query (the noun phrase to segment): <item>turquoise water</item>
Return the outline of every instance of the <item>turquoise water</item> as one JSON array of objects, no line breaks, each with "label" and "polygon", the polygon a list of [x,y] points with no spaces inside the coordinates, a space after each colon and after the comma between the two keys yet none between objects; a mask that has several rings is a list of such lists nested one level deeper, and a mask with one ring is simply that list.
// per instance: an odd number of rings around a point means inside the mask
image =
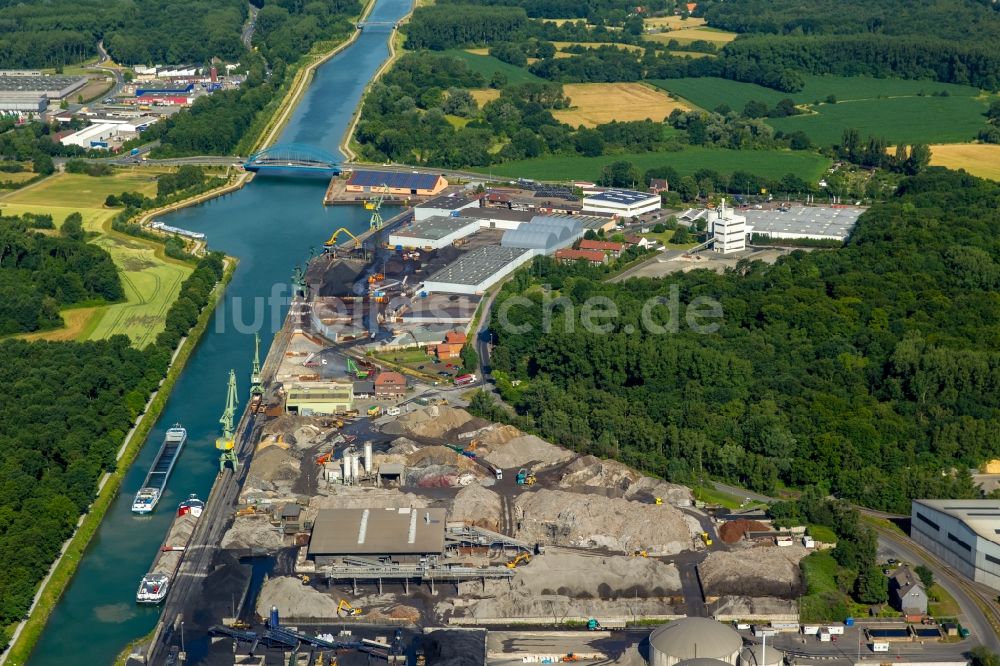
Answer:
[{"label": "turquoise water", "polygon": [[[308,260],[310,247],[319,249],[332,231],[342,226],[356,232],[367,227],[369,214],[357,207],[322,207],[326,181],[258,177],[243,190],[164,218],[165,223],[206,233],[210,247],[239,258],[239,266],[211,325],[182,374],[162,416],[137,459],[50,621],[28,664],[32,666],[64,666],[68,664],[109,665],[127,642],[152,630],[159,616],[159,608],[138,607],[133,600],[138,583],[154,558],[179,501],[192,492],[206,499],[217,470],[217,454],[214,448],[229,369],[236,368],[241,399],[246,397],[253,346],[253,329],[260,329],[263,355],[285,313],[290,277],[295,266]],[[387,57],[388,28],[369,28],[349,47],[320,68],[279,141],[309,144],[339,155],[338,146],[368,80]],[[188,428],[189,438],[155,514],[140,518],[130,513],[131,501],[159,447],[166,429],[176,421]],[[378,0],[370,21],[396,21],[408,12],[411,0]]]}]

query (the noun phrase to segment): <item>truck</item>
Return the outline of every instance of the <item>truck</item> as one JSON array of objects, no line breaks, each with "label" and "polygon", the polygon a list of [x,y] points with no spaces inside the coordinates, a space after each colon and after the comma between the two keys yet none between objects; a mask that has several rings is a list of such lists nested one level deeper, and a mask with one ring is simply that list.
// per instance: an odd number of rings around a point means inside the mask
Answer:
[{"label": "truck", "polygon": [[400,415],[401,411],[399,407],[391,407],[387,409],[386,409],[385,413],[390,416],[396,416]]},{"label": "truck", "polygon": [[139,154],[139,149],[137,148],[132,148],[129,155],[134,156]]},{"label": "truck", "polygon": [[872,651],[876,653],[885,653],[889,652],[889,642],[872,642],[871,647]]},{"label": "truck", "polygon": [[378,417],[381,413],[381,406],[373,405],[367,409],[367,415],[370,417]]},{"label": "truck", "polygon": [[455,377],[454,382],[455,386],[461,386],[471,384],[475,382],[477,378],[475,374],[469,373],[470,374],[465,374]]}]

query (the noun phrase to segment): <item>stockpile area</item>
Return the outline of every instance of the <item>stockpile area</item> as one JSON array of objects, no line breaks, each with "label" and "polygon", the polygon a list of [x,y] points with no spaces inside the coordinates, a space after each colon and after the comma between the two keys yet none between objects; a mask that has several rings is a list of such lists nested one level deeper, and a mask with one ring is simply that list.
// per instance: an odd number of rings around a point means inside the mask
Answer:
[{"label": "stockpile area", "polygon": [[693,538],[699,531],[674,506],[649,504],[592,494],[581,494],[558,490],[541,490],[523,493],[514,502],[517,537],[530,543],[535,543],[606,549],[621,552],[647,550],[650,555],[671,555],[692,547]]},{"label": "stockpile area", "polygon": [[727,544],[734,544],[743,539],[748,532],[765,532],[772,529],[767,525],[758,521],[742,519],[737,519],[725,522],[718,530],[720,538]]},{"label": "stockpile area", "polygon": [[597,489],[606,489],[609,495],[619,494],[626,499],[653,499],[659,497],[665,502],[681,506],[691,505],[693,498],[689,488],[645,476],[622,463],[612,460],[603,460],[591,455],[576,458],[562,470],[558,483],[560,488],[574,488],[583,487]]},{"label": "stockpile area", "polygon": [[449,521],[459,521],[496,532],[500,530],[502,509],[501,497],[496,493],[478,484],[473,484],[460,490],[452,502],[449,514]]},{"label": "stockpile area", "polygon": [[431,406],[402,415],[395,421],[389,423],[381,428],[384,433],[394,435],[405,435],[430,438],[443,438],[445,434],[472,424],[472,429],[482,427],[488,422],[473,417],[466,411],[446,406]]},{"label": "stockpile area", "polygon": [[715,550],[708,555],[698,568],[705,594],[711,596],[737,595],[754,597],[759,596],[794,598],[801,594],[803,587],[799,561],[809,553],[807,549],[797,545],[782,547],[770,545],[762,545],[757,547],[730,551]]},{"label": "stockpile area", "polygon": [[225,534],[221,542],[221,547],[227,549],[240,550],[258,548],[274,551],[283,547],[283,538],[280,526],[272,525],[268,514],[237,516],[229,530]]}]

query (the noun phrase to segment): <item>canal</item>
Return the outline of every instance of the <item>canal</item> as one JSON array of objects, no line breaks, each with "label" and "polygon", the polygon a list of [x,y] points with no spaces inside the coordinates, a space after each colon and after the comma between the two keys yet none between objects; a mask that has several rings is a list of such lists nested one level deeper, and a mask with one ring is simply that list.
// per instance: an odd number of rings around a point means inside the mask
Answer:
[{"label": "canal", "polygon": [[[306,263],[311,248],[319,249],[333,231],[343,226],[354,232],[367,228],[369,214],[361,208],[321,206],[327,181],[259,177],[239,192],[175,213],[162,220],[169,224],[206,233],[210,247],[239,258],[239,266],[211,325],[179,380],[161,418],[126,477],[121,490],[79,566],[78,571],[55,610],[29,662],[30,666],[63,666],[70,663],[108,666],[126,643],[153,630],[160,609],[137,606],[134,599],[138,583],[155,556],[178,502],[193,492],[206,499],[218,469],[214,440],[218,433],[229,368],[236,369],[241,400],[246,398],[253,351],[253,331],[260,330],[263,356],[286,311],[290,279],[295,266]],[[350,46],[319,68],[278,142],[313,145],[335,153],[368,81],[388,56],[389,27],[369,27]],[[170,424],[183,423],[190,436],[156,513],[139,518],[130,512],[131,502]],[[379,0],[368,20],[395,22],[409,11],[411,0]]]}]

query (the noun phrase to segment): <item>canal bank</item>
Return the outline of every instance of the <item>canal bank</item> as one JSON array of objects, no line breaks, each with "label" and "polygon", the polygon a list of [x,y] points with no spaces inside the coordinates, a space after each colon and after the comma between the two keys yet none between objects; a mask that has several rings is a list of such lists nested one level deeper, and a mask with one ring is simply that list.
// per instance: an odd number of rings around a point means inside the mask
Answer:
[{"label": "canal bank", "polygon": [[[258,177],[242,189],[161,218],[167,224],[206,233],[209,247],[239,258],[240,265],[205,335],[179,379],[160,419],[124,480],[65,594],[55,609],[28,664],[60,666],[70,660],[109,665],[126,643],[153,630],[160,609],[135,606],[134,597],[138,583],[152,560],[178,502],[192,492],[207,498],[219,467],[214,447],[229,368],[236,368],[240,400],[246,400],[254,331],[261,332],[263,354],[284,319],[293,268],[306,262],[311,247],[319,250],[332,231],[342,226],[356,232],[368,227],[367,211],[345,207],[325,209],[321,203],[327,180],[298,180]],[[280,142],[303,143],[335,153],[367,83],[388,56],[388,42],[393,29],[373,27],[364,30],[352,45],[318,68],[311,84],[279,138]],[[168,426],[180,421],[189,431],[189,439],[157,512],[143,519],[130,512],[131,500]],[[378,0],[371,11],[370,22],[396,22],[409,11],[410,0]]]}]

